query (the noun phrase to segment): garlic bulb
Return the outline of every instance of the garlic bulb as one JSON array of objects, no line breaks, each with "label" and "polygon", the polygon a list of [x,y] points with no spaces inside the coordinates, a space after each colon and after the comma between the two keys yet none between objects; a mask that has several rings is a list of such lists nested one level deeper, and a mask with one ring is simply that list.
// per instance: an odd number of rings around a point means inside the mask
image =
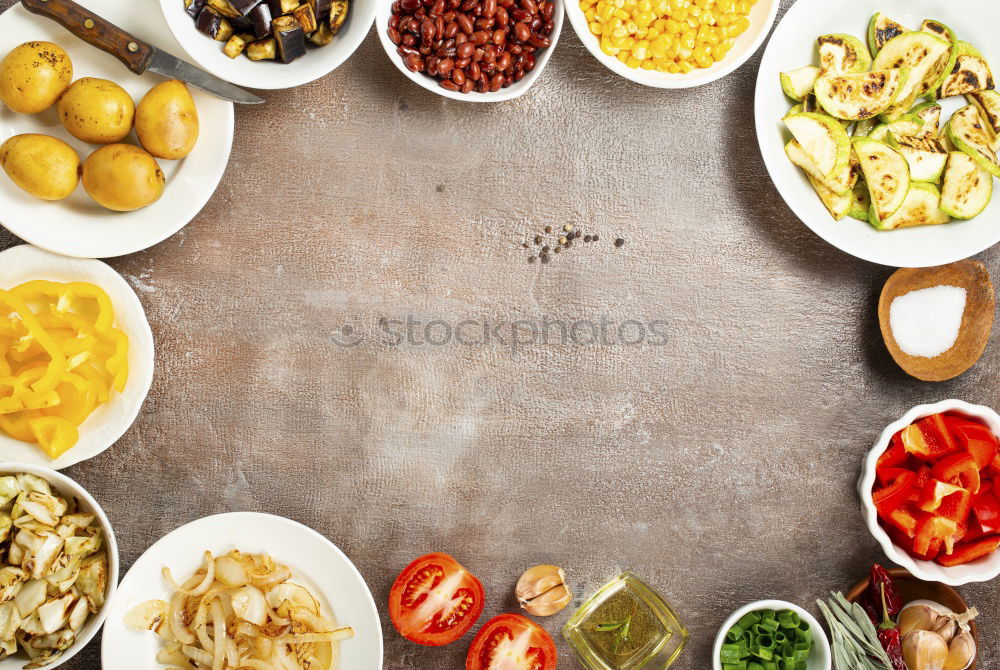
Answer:
[{"label": "garlic bulb", "polygon": [[941,606],[934,602],[925,600],[918,600],[905,605],[898,615],[898,625],[901,635],[905,636],[912,631],[917,630],[931,631],[936,630],[941,619],[946,619],[945,615],[940,612]]},{"label": "garlic bulb", "polygon": [[910,632],[902,638],[902,650],[903,658],[908,670],[944,670],[949,651],[948,645],[938,633],[922,630],[915,630]]},{"label": "garlic bulb", "polygon": [[943,670],[966,670],[972,663],[976,656],[976,645],[974,640],[970,631],[966,630],[962,630],[951,640],[948,653]]}]

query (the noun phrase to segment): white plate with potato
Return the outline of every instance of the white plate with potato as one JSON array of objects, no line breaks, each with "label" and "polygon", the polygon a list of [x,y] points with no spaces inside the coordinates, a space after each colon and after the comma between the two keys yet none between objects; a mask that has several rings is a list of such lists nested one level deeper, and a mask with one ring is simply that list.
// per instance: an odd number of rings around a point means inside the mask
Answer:
[{"label": "white plate with potato", "polygon": [[[969,0],[947,3],[930,0],[884,0],[878,3],[856,0],[831,3],[824,0],[799,0],[793,4],[775,30],[763,56],[756,85],[755,118],[758,140],[764,161],[777,190],[798,218],[822,238],[840,250],[862,259],[892,267],[925,267],[945,264],[975,255],[1000,241],[1000,206],[994,201],[973,218],[961,219],[956,215],[950,222],[882,230],[867,222],[846,216],[835,221],[802,171],[787,158],[784,147],[791,137],[782,120],[796,103],[784,93],[778,76],[809,65],[818,65],[817,38],[822,35],[846,34],[857,38],[873,59],[869,67],[881,70],[879,52],[868,44],[868,28],[876,11],[893,20],[906,32],[919,32],[925,19],[936,19],[952,30],[954,39],[973,44],[992,68],[1000,68],[1000,44],[995,37],[995,26],[1000,25],[1000,4],[990,0]],[[961,95],[947,95],[939,100],[942,109],[937,136],[956,111],[971,103]],[[918,183],[920,190],[932,192],[938,188],[933,179],[915,176],[904,181]],[[858,123],[852,123],[849,131],[858,136]],[[950,52],[950,40],[946,40],[944,50]],[[913,106],[923,101],[919,96]]]},{"label": "white plate with potato", "polygon": [[[16,184],[8,174],[0,173],[0,224],[24,240],[55,253],[82,258],[114,257],[139,251],[163,241],[192,220],[211,197],[222,178],[230,154],[234,125],[233,104],[200,91],[189,89],[197,112],[198,134],[192,150],[180,160],[150,157],[136,150],[141,144],[134,128],[121,142],[131,146],[141,172],[129,173],[134,177],[144,177],[141,188],[93,188],[99,182],[99,163],[95,158],[88,183],[106,205],[125,209],[153,198],[159,191],[157,169],[162,173],[163,186],[158,200],[132,211],[114,211],[99,204],[80,182],[65,199],[47,200],[31,195]],[[139,109],[146,92],[167,80],[151,73],[139,77],[130,72],[115,58],[84,43],[55,22],[30,13],[17,4],[0,15],[0,61],[25,41],[51,42],[64,49],[72,64],[72,81],[89,78],[108,79],[121,87]],[[105,146],[75,138],[62,123],[56,105],[38,113],[17,113],[0,102],[0,145],[19,134],[45,134],[67,143],[78,156],[81,168],[90,155]],[[149,11],[145,3],[110,0],[83,0],[83,5],[110,21],[169,52],[182,53],[157,11]],[[32,186],[52,198],[64,193],[54,181],[65,161],[59,161],[42,175],[28,175]],[[43,147],[43,156],[53,157],[55,152],[33,141],[26,150]],[[147,119],[162,107],[148,104]],[[70,170],[64,169],[64,181],[69,178]],[[158,153],[147,138],[147,147]],[[71,162],[72,153],[62,150]],[[62,146],[47,140],[48,146]]]},{"label": "white plate with potato", "polygon": [[[102,642],[102,670],[163,670],[167,665],[182,666],[181,662],[158,664],[156,656],[169,648],[165,638],[173,637],[170,611],[164,618],[148,617],[149,626],[137,624],[136,617],[150,601],[169,602],[176,593],[165,578],[164,569],[169,569],[172,579],[193,593],[200,590],[184,583],[206,565],[205,552],[213,556],[212,582],[200,584],[203,591],[227,599],[227,630],[231,633],[255,618],[242,605],[252,603],[254,598],[236,596],[249,577],[270,600],[257,614],[273,626],[284,626],[266,613],[266,608],[276,604],[269,589],[253,576],[253,568],[232,577],[232,564],[225,570],[218,559],[237,549],[243,556],[266,555],[277,564],[272,574],[287,566],[286,581],[306,589],[322,617],[336,628],[351,627],[351,633],[338,641],[332,670],[380,670],[383,659],[383,641],[377,608],[364,579],[344,553],[319,533],[297,522],[277,516],[251,512],[237,512],[205,517],[178,528],[155,543],[135,562],[122,581],[105,624]],[[246,667],[280,667],[274,663],[260,664],[260,649],[252,654],[259,661]],[[191,633],[200,630],[199,616],[190,616]],[[328,670],[330,663],[314,664],[311,670]],[[239,620],[233,620],[232,610],[240,606]],[[180,615],[183,605],[171,611]],[[272,585],[278,580],[264,579]],[[159,621],[167,624],[159,630]]]}]

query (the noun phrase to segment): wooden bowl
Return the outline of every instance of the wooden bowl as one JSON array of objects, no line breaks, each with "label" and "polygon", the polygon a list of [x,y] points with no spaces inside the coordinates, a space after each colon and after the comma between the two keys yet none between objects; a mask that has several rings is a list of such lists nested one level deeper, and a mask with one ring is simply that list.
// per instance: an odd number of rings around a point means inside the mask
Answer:
[{"label": "wooden bowl", "polygon": [[[884,286],[879,300],[878,311],[880,327],[886,346],[894,360],[907,374],[924,381],[942,381],[956,377],[966,371],[979,360],[987,344],[993,324],[995,307],[995,292],[988,272],[981,262],[970,260],[963,260],[947,265],[923,268],[901,268],[891,275]],[[911,356],[902,351],[896,342],[891,330],[889,314],[890,306],[895,298],[910,292],[941,285],[955,286],[966,289],[966,302],[958,335],[952,347],[934,358]]]},{"label": "wooden bowl", "polygon": [[[896,583],[905,604],[917,600],[930,600],[938,603],[958,613],[966,612],[969,607],[960,594],[953,587],[937,582],[928,582],[917,579],[906,570],[901,568],[892,568],[887,570]],[[845,597],[852,603],[858,601],[870,585],[870,577],[866,577],[852,588]],[[974,619],[969,623],[971,633],[975,641],[978,657],[979,642],[977,625]],[[977,660],[973,660],[968,670],[974,670],[977,666]]]}]

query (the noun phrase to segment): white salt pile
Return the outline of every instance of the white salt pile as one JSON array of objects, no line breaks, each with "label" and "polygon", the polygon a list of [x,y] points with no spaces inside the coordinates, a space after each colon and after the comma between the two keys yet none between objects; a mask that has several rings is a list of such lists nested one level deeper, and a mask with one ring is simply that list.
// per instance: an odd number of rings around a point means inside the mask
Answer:
[{"label": "white salt pile", "polygon": [[902,351],[911,356],[933,358],[947,351],[954,345],[959,333],[966,302],[966,290],[960,287],[940,285],[933,287],[911,291],[894,299],[890,306],[890,326],[894,339]]}]

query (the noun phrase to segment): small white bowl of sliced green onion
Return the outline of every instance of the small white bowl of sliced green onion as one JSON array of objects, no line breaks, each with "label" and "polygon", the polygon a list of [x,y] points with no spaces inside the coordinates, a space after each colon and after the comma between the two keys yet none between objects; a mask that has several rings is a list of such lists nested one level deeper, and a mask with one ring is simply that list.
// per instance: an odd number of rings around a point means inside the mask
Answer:
[{"label": "small white bowl of sliced green onion", "polygon": [[782,600],[762,600],[745,605],[730,616],[718,632],[713,651],[713,670],[731,670],[737,668],[760,669],[830,670],[832,666],[830,646],[823,628],[812,615],[797,605]]}]

